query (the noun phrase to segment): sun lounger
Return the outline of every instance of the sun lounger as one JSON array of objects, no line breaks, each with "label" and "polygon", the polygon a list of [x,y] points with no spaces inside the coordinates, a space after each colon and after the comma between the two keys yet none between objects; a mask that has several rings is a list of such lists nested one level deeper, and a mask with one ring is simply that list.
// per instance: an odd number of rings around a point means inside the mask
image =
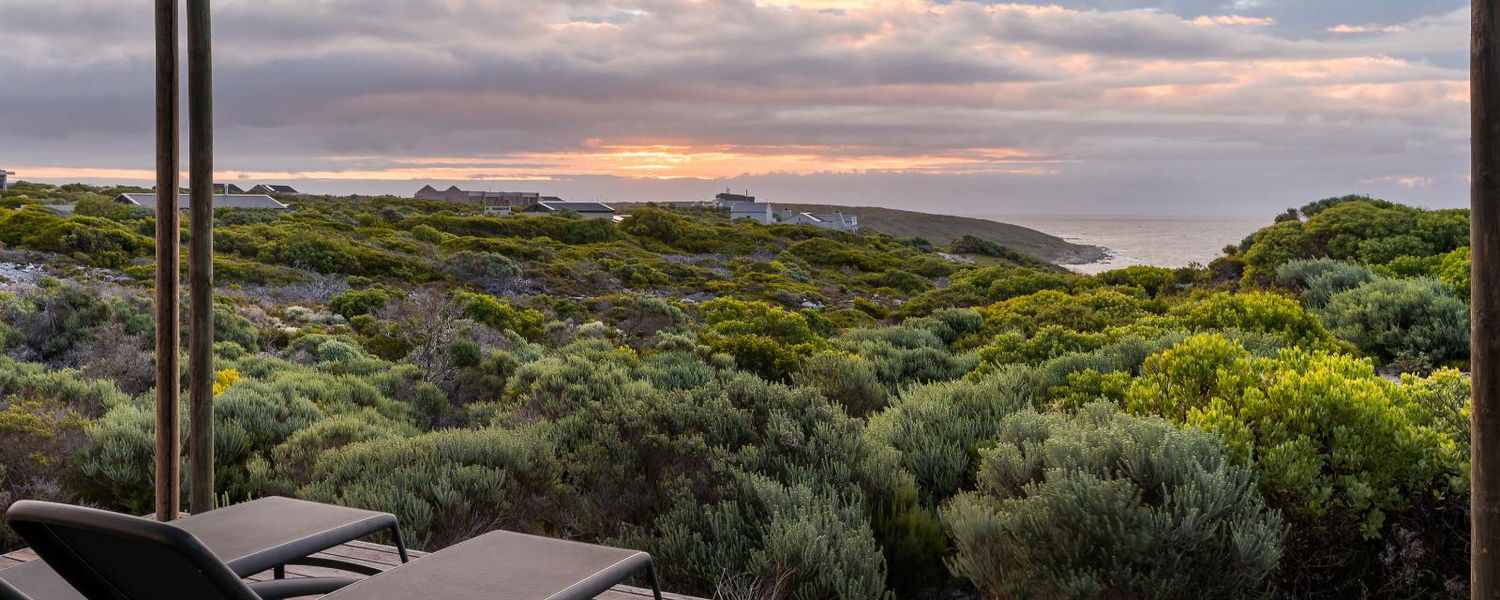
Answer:
[{"label": "sun lounger", "polygon": [[249,583],[186,528],[121,514],[54,503],[22,501],[12,505],[6,520],[57,573],[89,600],[270,600],[331,592],[324,600],[442,599],[447,600],[581,600],[593,597],[643,570],[649,579],[658,600],[662,598],[649,553],[500,531],[486,534],[370,577],[353,582],[288,579]]},{"label": "sun lounger", "polygon": [[[278,497],[269,497],[175,520],[168,526],[190,534],[240,578],[271,570],[279,580],[286,564],[298,564],[328,567],[368,575],[380,570],[356,563],[311,556],[321,551],[376,533],[389,532],[404,562],[408,558],[395,517],[389,514]],[[83,596],[46,562],[34,561],[0,571],[0,600],[85,600]],[[286,597],[275,590],[290,591],[298,586],[323,585],[323,591],[355,581],[349,578],[317,578],[321,583],[310,583],[305,579],[259,584],[262,597]],[[16,505],[53,506],[130,519],[135,517],[62,505],[29,502]]]},{"label": "sun lounger", "polygon": [[651,556],[643,552],[496,530],[363,580],[327,596],[322,600],[390,600],[428,597],[449,600],[584,600],[593,598],[638,573],[644,573],[648,578],[656,600],[662,599]]}]

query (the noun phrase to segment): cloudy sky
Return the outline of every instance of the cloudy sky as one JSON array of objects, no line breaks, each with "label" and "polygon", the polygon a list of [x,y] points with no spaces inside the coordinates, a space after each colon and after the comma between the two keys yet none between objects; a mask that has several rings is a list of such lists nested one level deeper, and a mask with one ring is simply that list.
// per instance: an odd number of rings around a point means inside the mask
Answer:
[{"label": "cloudy sky", "polygon": [[[1467,0],[1069,0],[1053,4],[908,0],[216,0],[217,165],[224,180],[289,183],[314,192],[410,193],[425,183],[619,201],[701,199],[730,187],[773,200],[906,207],[965,214],[1162,214],[1267,216],[1281,208],[1334,194],[1369,193],[1424,206],[1462,206],[1467,199]],[[152,55],[149,3],[108,0],[0,0],[0,166],[38,181],[145,182],[151,177]]]}]

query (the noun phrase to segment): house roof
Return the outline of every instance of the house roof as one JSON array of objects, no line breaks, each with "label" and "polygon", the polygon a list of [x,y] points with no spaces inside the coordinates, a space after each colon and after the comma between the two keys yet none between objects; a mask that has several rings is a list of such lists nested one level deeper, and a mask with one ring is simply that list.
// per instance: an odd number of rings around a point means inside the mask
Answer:
[{"label": "house roof", "polygon": [[583,213],[594,213],[603,212],[612,213],[616,210],[607,204],[596,202],[561,202],[543,201],[535,203],[524,210],[532,212],[550,212],[571,211]]},{"label": "house roof", "polygon": [[[214,208],[231,208],[285,210],[288,206],[266,195],[214,194],[213,199]],[[157,196],[153,193],[127,193],[116,196],[116,201],[135,205],[155,210]],[[187,210],[190,204],[190,195],[181,193],[178,198],[178,206],[180,210]]]}]

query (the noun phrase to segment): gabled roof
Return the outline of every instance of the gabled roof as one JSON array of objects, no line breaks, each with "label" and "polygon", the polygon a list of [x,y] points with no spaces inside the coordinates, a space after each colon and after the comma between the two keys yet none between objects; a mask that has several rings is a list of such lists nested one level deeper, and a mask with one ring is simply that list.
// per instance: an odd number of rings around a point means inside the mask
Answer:
[{"label": "gabled roof", "polygon": [[559,202],[543,201],[532,204],[523,211],[528,212],[553,212],[570,211],[582,213],[596,213],[603,212],[612,213],[616,210],[607,204],[596,202]]},{"label": "gabled roof", "polygon": [[262,193],[300,194],[295,188],[285,185],[261,184],[250,189],[249,192]]},{"label": "gabled roof", "polygon": [[[273,210],[287,210],[288,206],[266,195],[250,195],[216,194],[212,196],[214,208],[268,209]],[[154,210],[156,205],[157,196],[153,193],[125,193],[116,197],[115,202],[130,204]],[[190,195],[181,193],[178,198],[178,206],[180,210],[188,210],[190,203]]]}]

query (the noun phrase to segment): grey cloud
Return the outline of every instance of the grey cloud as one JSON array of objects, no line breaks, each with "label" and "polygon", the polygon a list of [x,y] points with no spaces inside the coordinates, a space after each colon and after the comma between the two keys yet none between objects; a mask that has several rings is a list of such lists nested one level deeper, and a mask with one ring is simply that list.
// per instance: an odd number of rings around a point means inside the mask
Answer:
[{"label": "grey cloud", "polygon": [[[1117,190],[1137,189],[1163,211],[1198,209],[1193,200],[1240,178],[1264,181],[1264,194],[1341,192],[1382,186],[1360,182],[1412,171],[1435,179],[1427,189],[1395,191],[1432,199],[1451,192],[1454,166],[1462,170],[1465,105],[1446,99],[1445,82],[1462,80],[1462,71],[1440,58],[1462,52],[1463,8],[1451,2],[1267,2],[1237,9],[1223,1],[1130,2],[1105,0],[1063,3],[1082,12],[994,11],[978,4],[950,3],[941,11],[829,12],[759,8],[747,0],[576,0],[571,2],[367,0],[238,1],[215,4],[220,165],[239,170],[314,170],[391,166],[395,156],[501,156],[482,168],[543,168],[539,163],[504,159],[505,154],[578,150],[594,137],[613,144],[649,141],[749,147],[832,146],[902,157],[1011,146],[1060,160],[1059,176],[985,175],[753,176],[745,180],[794,200],[880,201],[881,196],[843,191],[877,189],[893,198],[920,190],[943,190],[938,205],[991,202],[1044,195],[1062,205],[1099,208]],[[21,115],[0,129],[0,164],[138,167],[149,162],[151,72],[150,19],[144,8],[116,0],[4,0],[0,29],[13,59],[0,92],[0,114]],[[1273,74],[1223,92],[1212,87],[1234,81],[1220,70],[1145,68],[1204,60],[1226,65],[1384,55],[1414,59],[1316,80]],[[570,194],[678,194],[703,183],[572,177],[555,185]],[[1403,23],[1407,31],[1379,36],[1321,36],[1329,21]],[[1275,27],[1196,27],[1183,21],[1206,13],[1276,17]],[[1314,85],[1391,86],[1384,102],[1369,104],[1326,96]],[[1173,86],[1200,91],[1157,97],[1133,93],[1140,89]],[[1090,67],[1074,73],[1066,61],[1087,55]],[[366,162],[331,161],[329,155],[377,156]],[[404,192],[404,184],[313,184],[365,186]],[[1316,16],[1302,5],[1329,8]],[[1216,190],[1225,198],[1249,192]]]}]

